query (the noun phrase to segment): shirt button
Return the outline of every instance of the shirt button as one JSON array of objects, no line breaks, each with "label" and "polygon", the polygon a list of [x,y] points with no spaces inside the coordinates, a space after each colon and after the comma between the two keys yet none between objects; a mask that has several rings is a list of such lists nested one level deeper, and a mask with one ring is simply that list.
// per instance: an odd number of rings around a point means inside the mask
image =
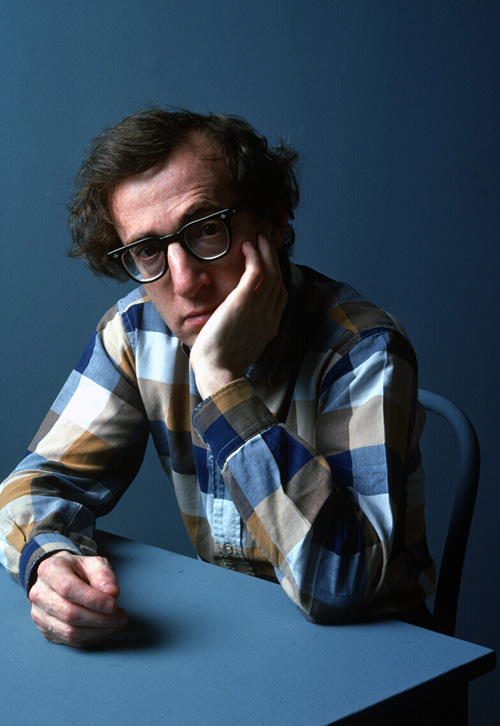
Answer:
[{"label": "shirt button", "polygon": [[232,554],[234,551],[234,547],[229,543],[225,543],[222,548],[225,554]]}]

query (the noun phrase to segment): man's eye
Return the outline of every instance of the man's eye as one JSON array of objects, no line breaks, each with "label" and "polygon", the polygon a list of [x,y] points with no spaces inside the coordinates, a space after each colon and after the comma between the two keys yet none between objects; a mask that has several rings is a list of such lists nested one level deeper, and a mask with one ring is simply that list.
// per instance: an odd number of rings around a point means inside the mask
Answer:
[{"label": "man's eye", "polygon": [[208,238],[212,238],[225,233],[225,229],[223,223],[219,220],[214,220],[205,223],[199,227],[196,231],[196,239],[201,240]]},{"label": "man's eye", "polygon": [[134,250],[134,256],[141,261],[145,261],[155,257],[162,253],[162,249],[160,245],[152,240],[137,246]]},{"label": "man's eye", "polygon": [[216,222],[205,224],[202,230],[202,235],[209,236],[213,236],[219,233],[221,229],[221,227],[220,223]]}]

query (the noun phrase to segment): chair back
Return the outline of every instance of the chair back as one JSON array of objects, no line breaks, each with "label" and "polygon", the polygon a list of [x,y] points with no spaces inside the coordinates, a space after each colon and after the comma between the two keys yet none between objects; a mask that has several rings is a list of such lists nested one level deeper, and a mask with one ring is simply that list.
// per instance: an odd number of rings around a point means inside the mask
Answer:
[{"label": "chair back", "polygon": [[480,448],[476,432],[468,417],[461,409],[443,396],[426,390],[419,389],[419,400],[424,409],[445,419],[453,428],[457,436],[460,452],[458,474],[451,515],[442,558],[438,573],[432,619],[432,629],[452,637],[455,633],[459,591],[466,549],[476,498],[480,467]]}]

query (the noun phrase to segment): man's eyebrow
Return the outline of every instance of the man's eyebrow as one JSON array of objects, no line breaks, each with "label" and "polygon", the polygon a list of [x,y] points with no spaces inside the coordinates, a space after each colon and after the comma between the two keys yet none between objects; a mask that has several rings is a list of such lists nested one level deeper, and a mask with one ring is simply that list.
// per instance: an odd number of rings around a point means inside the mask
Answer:
[{"label": "man's eyebrow", "polygon": [[157,230],[148,230],[143,233],[138,234],[125,244],[132,244],[141,240],[149,238],[159,238],[178,233],[185,225],[221,211],[227,207],[213,202],[201,201],[196,203],[191,207],[185,211],[179,219],[176,229],[172,233],[159,234]]},{"label": "man's eyebrow", "polygon": [[219,203],[211,201],[201,201],[193,204],[193,206],[186,210],[179,220],[177,231],[190,222],[198,220],[227,208]]}]

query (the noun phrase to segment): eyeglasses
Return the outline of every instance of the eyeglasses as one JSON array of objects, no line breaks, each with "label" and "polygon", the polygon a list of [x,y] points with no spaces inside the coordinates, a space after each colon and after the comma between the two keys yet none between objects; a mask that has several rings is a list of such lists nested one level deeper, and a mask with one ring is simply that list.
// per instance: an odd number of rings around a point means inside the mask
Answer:
[{"label": "eyeglasses", "polygon": [[177,241],[185,251],[197,260],[206,261],[218,260],[230,251],[232,239],[231,224],[232,217],[245,209],[247,205],[241,204],[232,208],[228,208],[187,224],[181,228],[178,232],[161,237],[150,236],[136,241],[107,253],[108,257],[122,266],[127,274],[135,281],[143,283],[149,283],[157,280],[165,274],[168,268],[168,246]]}]

